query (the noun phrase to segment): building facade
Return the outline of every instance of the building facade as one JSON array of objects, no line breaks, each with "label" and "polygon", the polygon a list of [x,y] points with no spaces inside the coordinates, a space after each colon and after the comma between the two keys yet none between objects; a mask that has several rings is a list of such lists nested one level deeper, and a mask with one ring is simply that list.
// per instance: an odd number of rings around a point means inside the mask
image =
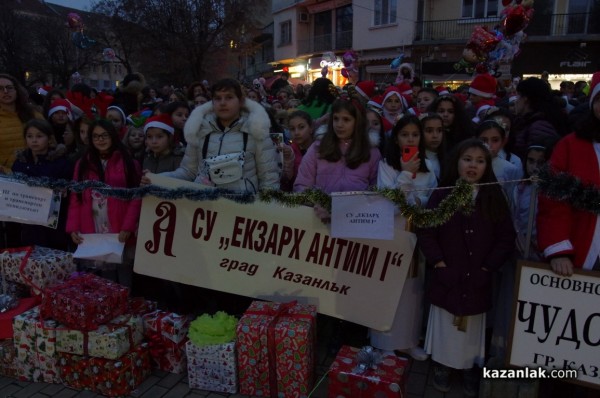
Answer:
[{"label": "building facade", "polygon": [[[404,62],[411,63],[418,74],[428,83],[456,86],[471,80],[471,74],[454,67],[460,59],[466,44],[476,26],[486,26],[492,29],[502,22],[504,8],[500,0],[274,0],[272,8],[273,26],[273,65],[277,67],[288,66],[292,76],[311,81],[320,76],[323,65],[329,65],[328,77],[338,85],[346,83],[340,72],[342,67],[341,56],[351,48],[359,55],[360,79],[393,82],[396,74],[390,67],[390,62],[401,54]],[[513,75],[526,76],[549,72],[553,86],[564,80],[587,80],[600,66],[600,0],[535,0],[534,15],[525,32],[528,36],[521,44],[521,51],[510,65],[500,66],[501,78],[508,83]],[[337,62],[323,62],[322,55],[330,50],[336,54]]]}]

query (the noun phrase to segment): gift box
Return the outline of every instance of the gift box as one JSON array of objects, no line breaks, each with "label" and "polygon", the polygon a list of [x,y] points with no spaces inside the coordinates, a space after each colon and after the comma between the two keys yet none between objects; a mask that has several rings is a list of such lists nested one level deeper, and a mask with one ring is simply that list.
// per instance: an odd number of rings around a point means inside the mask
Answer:
[{"label": "gift box", "polygon": [[114,360],[62,353],[58,354],[60,371],[65,385],[77,389],[87,389],[106,396],[127,396],[149,376],[151,371],[148,344],[141,344],[119,358]]},{"label": "gift box", "polygon": [[148,300],[142,297],[133,297],[129,299],[127,314],[137,315],[141,316],[154,311],[158,308],[158,304],[156,301]]},{"label": "gift box", "polygon": [[0,313],[0,339],[13,338],[13,321],[16,316],[34,307],[38,304],[38,299],[34,298],[24,298],[19,300],[17,307],[3,313]]},{"label": "gift box", "polygon": [[85,331],[91,331],[108,322],[116,317],[125,313],[128,307],[128,299],[129,289],[116,283],[92,274],[85,274],[70,279],[62,284],[49,288],[45,292],[40,310],[42,317],[54,319],[70,328]]},{"label": "gift box", "polygon": [[56,331],[57,323],[53,320],[42,320],[39,311],[39,307],[35,307],[15,317],[13,322],[14,338],[14,342],[17,353],[17,357],[18,379],[37,382],[59,383],[60,381],[57,364],[56,347]]},{"label": "gift box", "polygon": [[172,373],[184,373],[187,369],[187,361],[185,347],[190,320],[187,316],[180,315],[170,312],[157,310],[150,313],[143,315],[144,327],[144,334],[148,340],[153,367]]},{"label": "gift box", "polygon": [[200,347],[196,345],[191,341],[187,341],[186,346],[189,388],[193,388],[220,392],[233,393],[237,393],[237,378],[235,342],[211,345]]},{"label": "gift box", "polygon": [[32,290],[33,294],[40,294],[46,287],[60,283],[67,279],[72,273],[76,271],[76,266],[73,261],[73,257],[72,253],[62,251],[39,246],[9,249],[2,262],[2,270],[3,274],[7,280],[30,286]]},{"label": "gift box", "polygon": [[0,275],[0,294],[7,294],[14,297],[21,298],[31,297],[30,287],[24,284],[2,279]]},{"label": "gift box", "polygon": [[342,346],[330,368],[328,375],[329,382],[328,393],[328,398],[366,398],[370,397],[393,398],[399,398],[404,396],[405,384],[405,373],[407,372],[408,360],[392,355],[372,354],[371,350],[363,350],[348,346]]},{"label": "gift box", "polygon": [[[295,302],[284,304],[254,301],[240,320],[237,327],[237,345],[239,392],[246,395],[264,396],[307,397],[312,387],[314,370],[314,354],[316,306],[297,304]],[[276,395],[270,392],[277,389]]]},{"label": "gift box", "polygon": [[109,359],[116,359],[125,354],[142,341],[143,337],[143,324],[141,316],[122,315],[93,331],[84,331],[69,329],[59,326],[56,333],[56,350],[60,352],[104,358]]},{"label": "gift box", "polygon": [[6,339],[0,340],[0,375],[12,378],[18,378],[17,358],[17,354],[15,345],[13,339]]}]

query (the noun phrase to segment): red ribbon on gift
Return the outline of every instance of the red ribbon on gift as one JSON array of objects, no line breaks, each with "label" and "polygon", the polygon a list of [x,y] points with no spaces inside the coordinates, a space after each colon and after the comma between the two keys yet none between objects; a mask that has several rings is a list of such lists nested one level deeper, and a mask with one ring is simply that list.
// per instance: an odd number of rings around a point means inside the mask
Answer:
[{"label": "red ribbon on gift", "polygon": [[[179,351],[182,351],[187,339],[185,338],[178,343],[173,342],[162,336],[163,326],[163,319],[169,316],[175,316],[180,317],[186,321],[190,321],[186,317],[166,311],[157,310],[155,311],[144,315],[144,322],[150,322],[149,317],[153,325],[151,328],[145,328],[150,350],[150,355],[157,363],[162,364],[164,358],[170,351],[175,354]],[[174,325],[167,325],[166,331],[172,334],[173,333]]]},{"label": "red ribbon on gift", "polygon": [[[23,247],[3,249],[3,253],[13,254],[14,253],[25,252],[25,255],[21,261],[19,269],[19,273],[25,282],[39,292],[42,292],[42,289],[33,282],[33,278],[26,275],[24,271],[27,265],[29,258],[34,250],[34,246],[27,246]],[[4,274],[4,264],[2,264],[2,271]]]},{"label": "red ribbon on gift", "polygon": [[281,304],[276,308],[268,307],[264,310],[254,310],[250,309],[246,311],[244,315],[263,315],[272,317],[268,325],[267,332],[267,346],[268,354],[269,376],[269,389],[271,398],[277,398],[278,394],[277,378],[276,359],[277,361],[275,334],[277,322],[281,316],[285,316],[294,319],[306,320],[311,321],[313,316],[306,314],[300,314],[290,313],[290,310],[297,305],[297,301],[295,300],[288,303]]}]

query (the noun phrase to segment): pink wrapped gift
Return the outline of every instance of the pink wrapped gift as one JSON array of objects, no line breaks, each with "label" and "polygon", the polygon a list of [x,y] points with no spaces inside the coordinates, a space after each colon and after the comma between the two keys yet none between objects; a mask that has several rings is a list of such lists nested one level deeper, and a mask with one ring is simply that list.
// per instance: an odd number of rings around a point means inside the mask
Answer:
[{"label": "pink wrapped gift", "polygon": [[204,390],[231,393],[237,393],[237,370],[235,342],[221,344],[209,345],[201,347],[195,345],[191,340],[186,343],[186,349],[188,365],[188,375],[189,387]]},{"label": "pink wrapped gift", "polygon": [[143,315],[144,325],[144,333],[148,340],[150,348],[150,353],[154,367],[164,371],[175,373],[184,373],[187,369],[187,360],[185,346],[190,320],[187,316],[180,315],[165,311],[157,310],[150,313]]},{"label": "pink wrapped gift", "polygon": [[304,305],[293,302],[284,304],[267,302],[254,301],[239,321],[237,327],[237,345],[239,392],[246,395],[269,396],[283,396],[293,398],[302,398],[307,397],[312,387],[314,368],[314,355],[316,307],[312,305]]},{"label": "pink wrapped gift", "polygon": [[56,349],[56,331],[57,323],[53,320],[48,320],[42,321],[39,312],[39,307],[35,307],[15,317],[13,323],[14,337],[14,341],[17,352],[17,359],[18,377],[22,380],[29,380],[37,382],[59,383],[60,379],[58,371]]},{"label": "pink wrapped gift", "polygon": [[128,307],[128,299],[129,289],[116,283],[92,274],[85,274],[68,280],[60,285],[47,289],[44,295],[40,309],[42,317],[54,319],[72,329],[87,331],[94,330],[116,317],[125,313]]},{"label": "pink wrapped gift", "polygon": [[62,251],[38,246],[10,249],[6,249],[8,252],[2,262],[2,271],[8,281],[12,281],[30,286],[33,294],[40,294],[46,287],[60,283],[66,280],[72,273],[76,271],[76,266],[73,262],[73,257],[72,253]]}]

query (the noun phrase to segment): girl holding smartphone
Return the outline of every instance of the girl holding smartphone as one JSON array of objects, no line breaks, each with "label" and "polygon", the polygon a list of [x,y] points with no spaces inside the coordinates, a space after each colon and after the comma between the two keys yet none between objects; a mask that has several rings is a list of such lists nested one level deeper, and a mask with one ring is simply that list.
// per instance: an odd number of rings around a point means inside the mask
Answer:
[{"label": "girl holding smartphone", "polygon": [[[378,172],[378,188],[403,189],[410,204],[422,206],[426,205],[433,188],[437,187],[437,180],[430,161],[425,158],[425,143],[422,127],[418,117],[410,115],[404,115],[392,129],[392,138],[387,142],[384,159],[380,161]],[[371,330],[371,345],[385,351],[399,350],[408,354],[416,360],[427,360],[428,354],[418,345],[420,337],[423,312],[424,261],[419,261],[419,252],[417,248],[414,255],[409,274],[405,282],[392,326],[390,331],[384,332]]]}]

